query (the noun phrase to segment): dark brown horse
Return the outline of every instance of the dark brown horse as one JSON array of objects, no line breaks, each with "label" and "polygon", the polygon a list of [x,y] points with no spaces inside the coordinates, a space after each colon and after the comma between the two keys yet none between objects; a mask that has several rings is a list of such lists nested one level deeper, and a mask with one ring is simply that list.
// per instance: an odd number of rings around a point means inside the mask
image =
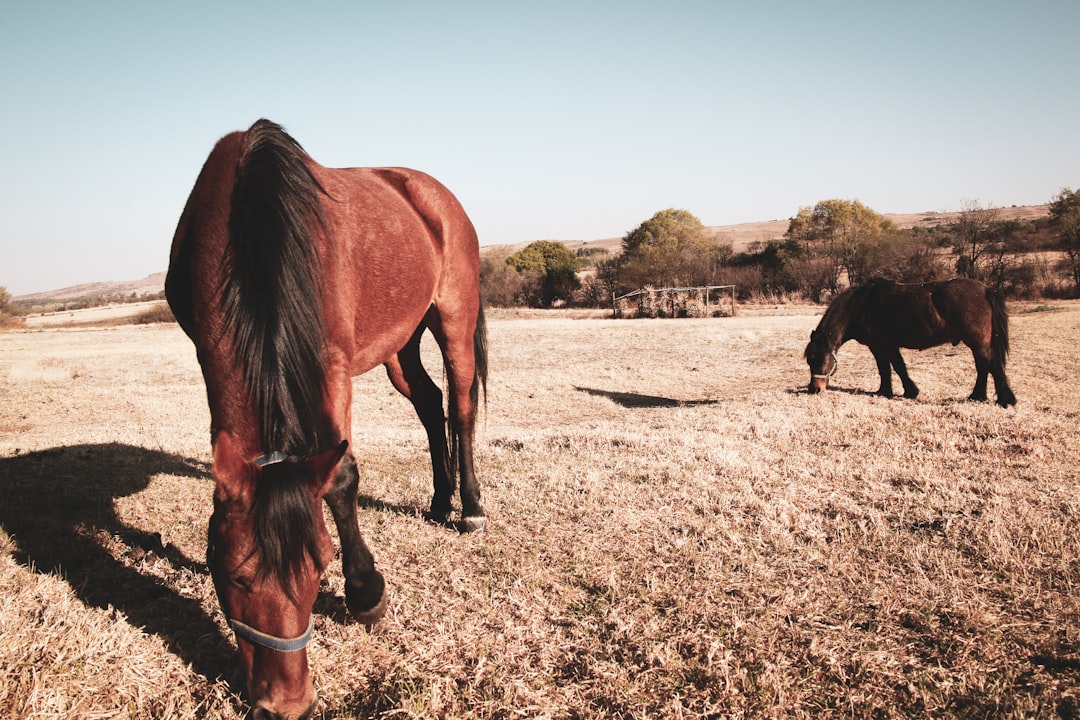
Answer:
[{"label": "dark brown horse", "polygon": [[[214,508],[209,527],[207,559],[223,611],[234,629],[256,718],[303,718],[313,713],[316,699],[304,650],[313,628],[312,610],[322,573],[334,553],[319,503],[328,503],[341,540],[346,602],[352,615],[363,624],[378,621],[386,608],[385,584],[357,527],[358,472],[351,448],[351,378],[384,363],[392,384],[412,402],[428,434],[435,483],[429,517],[448,523],[456,475],[460,477],[462,523],[467,530],[483,529],[485,519],[473,465],[474,428],[479,387],[486,383],[486,341],[479,292],[479,250],[474,228],[454,196],[431,177],[409,169],[328,169],[314,162],[281,127],[262,119],[245,132],[234,132],[217,142],[196,181],[175,233],[166,287],[170,307],[196,347],[206,385],[212,422]],[[420,340],[428,329],[442,349],[448,386],[449,438],[441,393],[420,362]]]},{"label": "dark brown horse", "polygon": [[843,292],[832,301],[804,351],[811,373],[808,391],[815,394],[824,390],[837,368],[836,350],[845,342],[853,339],[869,347],[876,361],[881,381],[877,394],[892,398],[891,366],[900,377],[906,398],[917,398],[919,390],[909,376],[899,348],[924,349],[946,343],[965,344],[972,350],[978,377],[969,399],[979,401],[987,400],[987,375],[993,375],[998,404],[1004,407],[1017,403],[1005,374],[1005,362],[1009,350],[1008,319],[1002,295],[974,280],[961,279],[910,285],[877,279]]}]

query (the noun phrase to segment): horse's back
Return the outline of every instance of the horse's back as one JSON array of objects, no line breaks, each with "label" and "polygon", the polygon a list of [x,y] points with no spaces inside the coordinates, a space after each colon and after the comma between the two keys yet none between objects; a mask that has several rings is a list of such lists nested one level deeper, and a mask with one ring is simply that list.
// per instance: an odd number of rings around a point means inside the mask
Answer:
[{"label": "horse's back", "polygon": [[410,256],[413,263],[475,257],[478,265],[479,250],[475,230],[456,197],[444,186],[426,173],[405,168],[354,168],[338,169],[318,168],[314,172],[328,192],[324,204],[334,242],[345,252],[378,253],[383,247]]},{"label": "horse's back", "polygon": [[[463,313],[475,316],[479,310],[479,249],[475,229],[456,197],[443,185],[425,172],[404,168],[326,168],[305,154],[305,161],[324,193],[320,196],[327,234],[316,233],[323,310],[330,344],[346,355],[354,375],[384,363],[406,344],[433,304],[460,305]],[[228,268],[230,215],[237,170],[245,144],[245,133],[236,131],[222,138],[210,153],[194,185],[175,232],[166,287],[168,300],[180,325],[199,346],[212,349],[221,325],[218,301],[222,273]]]},{"label": "horse's back", "polygon": [[874,309],[874,322],[879,328],[878,332],[887,334],[898,347],[923,349],[947,343],[981,343],[989,341],[991,314],[986,287],[978,281],[965,278],[955,278],[949,280],[915,284],[905,284],[882,281],[872,287],[867,299]]},{"label": "horse's back", "polygon": [[352,358],[352,371],[356,375],[384,363],[404,346],[432,306],[442,302],[467,304],[474,318],[479,308],[479,249],[475,230],[454,194],[425,172],[404,168],[358,168],[332,169],[315,166],[314,172],[328,193],[324,204],[331,240],[323,251],[328,326],[338,328],[335,338]]}]

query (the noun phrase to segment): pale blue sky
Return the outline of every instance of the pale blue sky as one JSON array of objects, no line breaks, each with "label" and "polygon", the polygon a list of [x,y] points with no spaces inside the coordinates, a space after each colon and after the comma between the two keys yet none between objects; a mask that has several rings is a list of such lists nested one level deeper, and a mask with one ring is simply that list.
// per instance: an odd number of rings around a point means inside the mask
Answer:
[{"label": "pale blue sky", "polygon": [[284,125],[318,161],[328,166],[405,165],[428,171],[449,186],[465,205],[485,245],[545,239],[596,239],[622,236],[662,208],[686,208],[710,226],[786,218],[824,198],[858,199],[881,213],[957,210],[968,200],[996,206],[1045,203],[1062,188],[1080,185],[1080,94],[1078,90],[1080,4],[1076,0],[853,2],[826,1],[494,2],[404,0],[400,2],[105,2],[7,2],[0,6],[0,285],[17,295],[94,281],[135,279],[165,269],[174,226],[202,162],[218,137],[264,116]]}]

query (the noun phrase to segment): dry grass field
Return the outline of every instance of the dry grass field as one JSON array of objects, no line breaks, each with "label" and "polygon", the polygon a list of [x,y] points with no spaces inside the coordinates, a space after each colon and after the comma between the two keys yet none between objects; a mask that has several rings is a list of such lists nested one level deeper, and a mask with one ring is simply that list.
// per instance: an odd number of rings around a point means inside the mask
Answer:
[{"label": "dry grass field", "polygon": [[[735,318],[703,320],[624,320],[491,312],[491,382],[479,439],[478,464],[489,521],[487,533],[463,536],[421,520],[430,492],[424,432],[380,371],[356,379],[354,417],[362,486],[361,527],[390,586],[390,610],[371,632],[351,621],[343,607],[340,567],[331,565],[319,603],[310,655],[323,718],[714,718],[1080,717],[1080,384],[1080,301],[1011,306],[1013,349],[1008,371],[1020,403],[1015,409],[965,402],[975,376],[970,353],[961,346],[905,354],[922,393],[917,401],[878,399],[876,369],[866,348],[845,344],[831,391],[810,397],[801,352],[822,308],[745,309]],[[175,325],[36,329],[0,334],[0,718],[241,718],[247,712],[232,662],[233,647],[203,562],[210,497],[208,411],[193,348]]]}]

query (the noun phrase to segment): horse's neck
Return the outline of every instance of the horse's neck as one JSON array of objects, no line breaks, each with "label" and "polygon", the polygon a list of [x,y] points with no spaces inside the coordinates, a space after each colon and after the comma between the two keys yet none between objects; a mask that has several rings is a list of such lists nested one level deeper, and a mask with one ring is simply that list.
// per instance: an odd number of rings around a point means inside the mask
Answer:
[{"label": "horse's neck", "polygon": [[822,329],[827,339],[827,350],[833,353],[845,342],[849,339],[848,333],[852,319],[852,308],[849,297],[839,304],[830,308],[822,322]]}]

